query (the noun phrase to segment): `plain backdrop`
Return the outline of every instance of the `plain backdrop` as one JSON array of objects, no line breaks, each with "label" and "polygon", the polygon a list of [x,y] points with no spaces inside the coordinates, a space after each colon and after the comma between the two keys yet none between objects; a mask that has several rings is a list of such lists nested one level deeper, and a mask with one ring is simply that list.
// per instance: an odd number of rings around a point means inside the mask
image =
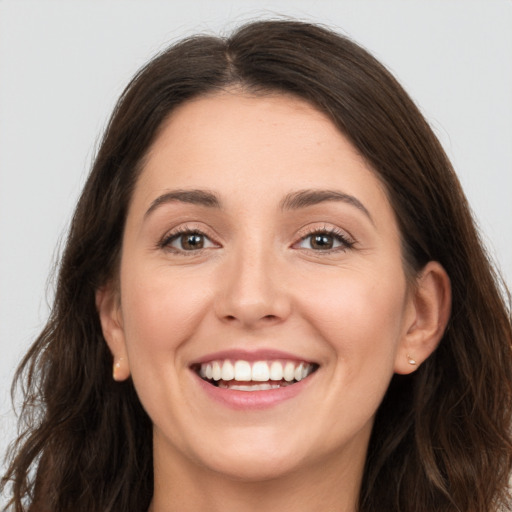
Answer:
[{"label": "plain backdrop", "polygon": [[9,395],[10,382],[17,364],[46,321],[53,288],[48,278],[65,233],[75,201],[88,171],[100,135],[117,97],[136,70],[158,51],[179,38],[199,32],[226,34],[244,21],[264,17],[287,16],[324,23],[340,30],[367,48],[392,70],[420,107],[446,149],[466,191],[490,251],[502,269],[510,287],[512,280],[512,15],[512,2],[505,0],[422,0],[341,0],[325,1],[203,0],[171,1],[85,0],[0,1],[0,456],[16,433]]}]

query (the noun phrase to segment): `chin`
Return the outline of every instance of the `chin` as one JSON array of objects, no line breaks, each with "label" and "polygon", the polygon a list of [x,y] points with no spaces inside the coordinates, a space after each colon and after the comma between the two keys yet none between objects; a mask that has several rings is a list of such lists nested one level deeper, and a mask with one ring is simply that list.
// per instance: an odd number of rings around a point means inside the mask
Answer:
[{"label": "chin", "polygon": [[247,427],[227,428],[222,432],[212,428],[208,434],[203,432],[200,436],[192,438],[190,444],[186,442],[182,447],[183,451],[175,452],[175,456],[186,459],[210,472],[220,475],[232,480],[254,482],[279,478],[297,470],[308,457],[308,449],[303,439],[296,439],[290,432],[289,428],[276,429],[274,424],[271,428],[259,426]]},{"label": "chin", "polygon": [[272,453],[249,453],[248,449],[242,453],[238,453],[231,457],[212,463],[211,469],[227,478],[231,480],[253,483],[281,479],[299,470],[301,466],[300,461],[293,457],[284,454]]}]

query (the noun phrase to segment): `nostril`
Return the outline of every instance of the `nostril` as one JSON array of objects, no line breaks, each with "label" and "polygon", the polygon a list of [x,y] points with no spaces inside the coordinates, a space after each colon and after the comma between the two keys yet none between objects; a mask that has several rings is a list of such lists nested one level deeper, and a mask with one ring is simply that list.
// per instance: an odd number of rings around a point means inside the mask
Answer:
[{"label": "nostril", "polygon": [[[272,322],[276,321],[279,317],[275,315],[266,315],[260,318],[260,321],[267,322]],[[238,320],[238,317],[235,315],[225,315],[224,319],[229,322],[233,322]]]}]

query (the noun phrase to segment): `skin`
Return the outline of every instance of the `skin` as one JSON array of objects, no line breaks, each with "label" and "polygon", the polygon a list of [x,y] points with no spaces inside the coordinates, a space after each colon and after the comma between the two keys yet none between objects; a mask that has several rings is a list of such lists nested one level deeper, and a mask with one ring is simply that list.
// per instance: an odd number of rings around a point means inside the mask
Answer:
[{"label": "skin", "polygon": [[[256,97],[232,91],[191,101],[178,108],[165,123],[150,151],[135,190],[126,220],[119,279],[97,292],[97,302],[105,337],[114,356],[116,381],[132,377],[139,396],[154,425],[155,491],[151,511],[315,510],[355,511],[369,438],[375,414],[393,374],[413,372],[437,346],[449,315],[449,280],[440,265],[431,261],[410,287],[404,273],[397,222],[382,186],[369,166],[327,117],[301,100],[280,95]],[[202,389],[189,365],[197,359],[220,350],[242,349],[248,351],[278,348],[320,365],[297,396],[263,409],[235,410],[213,401]],[[357,199],[367,212],[350,202],[329,200],[301,208],[283,209],[281,204],[285,195],[307,189],[336,190]],[[176,201],[153,203],[164,194],[177,190],[202,189],[217,195],[221,208]],[[178,229],[205,232],[202,250],[184,250],[179,238],[168,239]],[[332,250],[312,245],[311,233],[334,230],[337,235],[327,234]],[[411,366],[408,355],[418,363]],[[348,244],[335,237],[341,234]]]}]

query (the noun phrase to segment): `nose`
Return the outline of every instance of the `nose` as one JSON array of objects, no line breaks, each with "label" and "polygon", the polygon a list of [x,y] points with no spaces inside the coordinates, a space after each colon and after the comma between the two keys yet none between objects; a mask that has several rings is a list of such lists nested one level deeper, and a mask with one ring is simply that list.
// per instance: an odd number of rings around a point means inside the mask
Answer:
[{"label": "nose", "polygon": [[223,322],[250,329],[281,323],[290,315],[292,307],[289,294],[278,259],[271,251],[266,250],[260,247],[252,249],[248,247],[241,251],[234,254],[231,260],[226,262],[225,271],[220,278],[221,285],[216,298],[215,311],[218,318]]}]

